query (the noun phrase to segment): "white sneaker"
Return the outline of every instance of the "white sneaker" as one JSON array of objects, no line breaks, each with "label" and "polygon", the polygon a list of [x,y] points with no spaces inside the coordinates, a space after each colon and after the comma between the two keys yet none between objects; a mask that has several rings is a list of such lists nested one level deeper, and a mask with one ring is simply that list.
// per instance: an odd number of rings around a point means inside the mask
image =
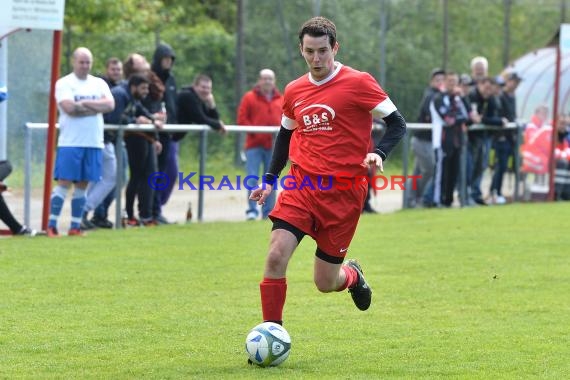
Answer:
[{"label": "white sneaker", "polygon": [[499,205],[503,205],[507,203],[507,202],[505,197],[501,195],[497,195],[495,200],[495,204]]},{"label": "white sneaker", "polygon": [[252,220],[256,220],[257,218],[257,214],[255,212],[251,211],[250,211],[246,213],[246,220],[250,221]]},{"label": "white sneaker", "polygon": [[22,236],[26,236],[33,237],[39,234],[38,233],[36,230],[28,228],[27,226],[23,226],[22,229],[15,235]]}]

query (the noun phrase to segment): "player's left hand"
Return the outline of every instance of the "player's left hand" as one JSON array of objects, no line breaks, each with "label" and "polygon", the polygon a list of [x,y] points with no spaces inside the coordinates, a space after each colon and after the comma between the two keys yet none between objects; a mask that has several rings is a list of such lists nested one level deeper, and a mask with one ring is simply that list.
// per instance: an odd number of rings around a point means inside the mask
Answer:
[{"label": "player's left hand", "polygon": [[371,168],[375,170],[379,169],[383,174],[383,161],[381,157],[378,154],[374,153],[368,153],[364,159],[362,165],[363,166],[367,168]]},{"label": "player's left hand", "polygon": [[274,187],[270,184],[266,183],[264,186],[256,188],[257,189],[253,190],[249,198],[250,200],[257,201],[258,206],[259,205],[263,205],[271,193]]}]

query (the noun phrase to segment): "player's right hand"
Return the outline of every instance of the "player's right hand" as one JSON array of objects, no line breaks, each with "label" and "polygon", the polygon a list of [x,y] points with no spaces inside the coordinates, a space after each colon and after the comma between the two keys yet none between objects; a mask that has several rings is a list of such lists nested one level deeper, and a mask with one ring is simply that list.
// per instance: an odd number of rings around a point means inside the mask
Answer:
[{"label": "player's right hand", "polygon": [[257,201],[258,206],[259,205],[263,205],[264,204],[266,199],[268,198],[272,191],[272,185],[268,184],[264,184],[264,186],[260,187],[256,188],[258,189],[253,190],[249,198],[250,200]]},{"label": "player's right hand", "polygon": [[377,154],[375,153],[368,153],[364,159],[361,165],[369,169],[372,168],[375,174],[377,169],[378,170],[383,173],[383,161],[381,157]]}]

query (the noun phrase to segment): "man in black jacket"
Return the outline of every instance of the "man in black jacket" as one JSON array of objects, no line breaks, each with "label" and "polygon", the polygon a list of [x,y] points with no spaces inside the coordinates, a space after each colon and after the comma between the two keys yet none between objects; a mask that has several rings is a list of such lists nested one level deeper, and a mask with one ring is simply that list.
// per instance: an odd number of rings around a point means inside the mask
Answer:
[{"label": "man in black jacket", "polygon": [[[508,120],[500,115],[499,111],[500,107],[495,96],[493,96],[492,79],[488,77],[484,77],[477,82],[476,87],[472,90],[468,96],[468,101],[473,115],[472,120],[474,124],[481,124],[495,126],[503,126],[507,124]],[[488,153],[488,149],[490,145],[486,132],[480,131],[469,131],[468,161],[467,180],[470,187],[471,197],[474,202],[480,205],[486,205],[480,187],[487,160],[485,158]]]},{"label": "man in black jacket", "polygon": [[[501,131],[495,133],[492,146],[495,151],[495,165],[490,190],[492,198],[495,204],[506,204],[506,199],[502,193],[503,178],[508,166],[508,159],[512,154],[514,146],[514,137],[512,131]],[[510,122],[516,122],[516,104],[515,91],[521,80],[517,73],[511,73],[505,78],[505,82],[500,95],[499,100],[501,104],[501,115]]]},{"label": "man in black jacket", "polygon": [[[131,226],[137,226],[141,224],[149,226],[156,224],[152,214],[152,207],[154,196],[154,189],[148,185],[148,179],[151,174],[157,171],[156,156],[162,150],[158,130],[162,128],[163,122],[142,105],[142,100],[149,94],[149,80],[145,75],[132,74],[127,84],[114,87],[111,91],[115,100],[115,110],[105,115],[106,122],[110,124],[153,124],[156,130],[147,132],[137,131],[125,131],[125,142],[127,150],[130,175],[126,190],[125,206],[128,218],[127,224]],[[135,218],[134,211],[135,196],[138,198],[139,214],[140,222]]]},{"label": "man in black jacket", "polygon": [[[220,118],[212,91],[212,81],[210,77],[204,74],[200,74],[195,78],[192,86],[183,88],[179,94],[177,100],[177,119],[179,124],[205,124],[222,134],[225,134],[225,127]],[[173,139],[178,140],[184,137],[185,133],[179,133],[174,135]]]},{"label": "man in black jacket", "polygon": [[453,200],[453,195],[459,171],[462,131],[469,120],[469,115],[460,93],[458,73],[447,71],[445,77],[445,88],[443,92],[438,92],[433,96],[430,108],[432,123],[432,142],[434,150],[435,159],[434,190],[434,203],[437,205],[441,204],[446,207],[451,207]]}]

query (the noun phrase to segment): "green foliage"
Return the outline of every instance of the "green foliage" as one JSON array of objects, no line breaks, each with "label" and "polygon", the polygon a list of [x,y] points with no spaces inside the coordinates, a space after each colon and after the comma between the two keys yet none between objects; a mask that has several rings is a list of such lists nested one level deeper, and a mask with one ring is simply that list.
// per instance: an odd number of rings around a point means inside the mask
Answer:
[{"label": "green foliage", "polygon": [[[169,42],[180,55],[175,69],[181,83],[187,83],[196,72],[205,71],[212,75],[219,91],[218,96],[224,105],[223,113],[226,120],[233,120],[238,102],[235,92],[235,53],[237,6],[235,1],[225,0],[206,1],[188,0],[122,1],[99,0],[84,3],[67,2],[66,32],[73,35],[73,41],[67,44],[70,49],[80,43],[92,46],[98,60],[97,69],[101,70],[104,59],[112,55],[123,57],[134,50],[149,55],[158,39]],[[432,68],[443,64],[443,6],[440,0],[331,0],[319,2],[321,14],[334,20],[338,29],[338,37],[341,47],[338,57],[343,63],[372,73],[378,80],[380,75],[380,16],[382,11],[386,11],[388,22],[386,37],[386,89],[409,120],[415,118],[422,91],[427,83],[427,77]],[[260,69],[270,67],[276,70],[279,88],[307,70],[304,61],[299,57],[297,31],[301,24],[312,15],[316,3],[312,0],[277,0],[273,1],[249,0],[245,3],[245,55],[247,84],[252,86]],[[449,67],[459,72],[468,72],[470,59],[478,54],[489,58],[491,75],[502,71],[504,0],[477,1],[473,0],[448,1],[449,27]],[[560,17],[558,0],[545,0],[538,2],[527,0],[512,1],[510,58],[514,59],[530,49],[544,45],[555,32]]]},{"label": "green foliage", "polygon": [[[568,203],[442,210],[413,210],[385,215],[363,215],[349,255],[358,258],[374,291],[372,307],[366,312],[357,311],[347,293],[319,294],[313,283],[314,241],[305,237],[289,264],[285,325],[292,337],[292,356],[280,367],[263,369],[246,365],[244,342],[248,330],[260,321],[259,287],[270,231],[269,223],[211,223],[135,229],[124,231],[97,231],[84,238],[6,238],[0,246],[0,290],[0,376],[4,378],[100,378],[237,379],[281,378],[301,379],[450,378],[471,379],[568,378],[570,352],[568,327],[570,276],[567,243],[560,239],[570,208]],[[533,221],[529,223],[512,223],[517,220]]]},{"label": "green foliage", "polygon": [[[314,14],[316,4],[320,2],[320,13],[332,19],[337,24],[340,47],[338,58],[343,63],[368,72],[380,80],[380,12],[386,12],[387,18],[385,70],[386,74],[385,88],[408,121],[415,121],[421,96],[432,68],[443,64],[443,2],[439,0],[273,0],[245,0],[245,67],[247,88],[255,83],[259,70],[266,67],[275,69],[279,89],[306,71],[306,64],[299,55],[297,32],[302,23]],[[143,53],[150,61],[157,42],[164,41],[172,45],[177,54],[174,70],[179,86],[189,84],[196,73],[208,72],[214,80],[214,93],[224,121],[228,124],[234,124],[240,95],[236,93],[236,54],[237,2],[233,0],[90,0],[66,2],[66,10],[61,69],[62,74],[69,72],[71,51],[78,46],[88,46],[94,54],[94,73],[103,73],[105,59],[114,56],[124,59],[131,52]],[[503,0],[449,0],[449,61],[447,66],[459,72],[468,72],[470,59],[478,54],[488,57],[492,76],[502,71],[503,39]],[[556,31],[560,18],[560,0],[512,0],[510,59],[515,59],[530,50],[544,46]],[[16,104],[17,120],[12,116],[10,123],[18,128],[26,120],[44,121],[29,109],[45,109],[47,84],[39,91],[34,90],[38,84],[45,83],[50,78],[38,79],[27,74],[35,67],[20,62],[47,62],[49,42],[33,42],[16,52],[11,44],[11,54],[19,59],[10,63],[16,73],[9,76],[9,88],[18,88],[20,95],[11,95],[11,104]],[[232,165],[233,135],[217,141],[216,135],[210,140],[216,144],[209,147],[228,165]],[[184,140],[183,151],[195,156],[191,143]],[[9,144],[13,154],[23,149],[16,144]],[[28,97],[35,105],[20,101],[19,97]],[[10,137],[18,138],[21,134],[14,130]],[[14,34],[15,41],[23,37]]]},{"label": "green foliage", "polygon": [[136,29],[142,31],[152,31],[159,25],[161,20],[159,11],[164,6],[161,0],[124,0],[120,1],[108,0],[92,0],[90,1],[68,1],[66,5],[65,14],[65,26],[67,32],[76,33],[85,33],[106,31],[108,33],[120,33],[127,30]]},{"label": "green foliage", "polygon": [[234,104],[235,100],[234,92],[231,91],[233,87],[235,72],[233,63],[235,58],[235,40],[234,35],[228,34],[218,22],[214,21],[189,27],[184,34],[176,30],[165,30],[161,35],[161,39],[176,47],[176,59],[175,74],[179,87],[190,85],[196,74],[205,73],[212,77],[215,96],[221,112],[227,119],[233,119],[233,108],[229,107]]}]

